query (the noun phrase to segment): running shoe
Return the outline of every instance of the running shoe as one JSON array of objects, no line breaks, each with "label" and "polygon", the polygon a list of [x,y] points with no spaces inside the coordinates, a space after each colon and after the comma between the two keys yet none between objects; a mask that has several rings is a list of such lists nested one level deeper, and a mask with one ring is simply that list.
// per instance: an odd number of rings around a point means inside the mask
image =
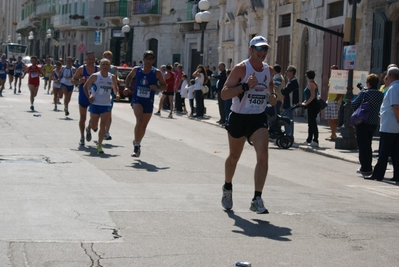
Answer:
[{"label": "running shoe", "polygon": [[18,93],[21,93],[21,90],[19,88]]},{"label": "running shoe", "polygon": [[32,111],[34,111],[34,106],[32,104],[30,107],[31,112]]},{"label": "running shoe", "polygon": [[57,110],[57,105],[55,105],[53,111],[57,111],[58,109]]},{"label": "running shoe", "polygon": [[107,140],[112,140],[112,138],[108,132],[105,134],[105,135],[104,139]]},{"label": "running shoe", "polygon": [[98,154],[103,154],[104,152],[102,148],[102,145],[97,145],[97,150]]},{"label": "running shoe", "polygon": [[232,190],[226,190],[223,185],[222,189],[223,193],[221,201],[222,207],[227,210],[230,210],[233,206],[232,194]]},{"label": "running shoe", "polygon": [[161,114],[159,110],[158,112],[154,113],[154,115],[161,116]]},{"label": "running shoe", "polygon": [[69,116],[69,112],[67,108],[64,109],[65,115],[65,116]]},{"label": "running shoe", "polygon": [[169,118],[173,118],[173,116],[171,112],[168,117]]},{"label": "running shoe", "polygon": [[14,94],[16,94],[16,89],[14,89]]},{"label": "running shoe", "polygon": [[319,144],[317,142],[313,141],[310,143],[310,146],[315,147],[319,147]]},{"label": "running shoe", "polygon": [[84,146],[85,145],[85,141],[83,136],[82,138],[81,136],[79,144],[80,146]]},{"label": "running shoe", "polygon": [[251,202],[250,210],[256,212],[258,214],[267,214],[269,213],[267,209],[265,207],[263,203],[263,201],[261,197],[257,196],[256,199]]},{"label": "running shoe", "polygon": [[86,141],[89,142],[93,139],[92,138],[91,131],[89,127],[86,127]]},{"label": "running shoe", "polygon": [[2,92],[1,90],[0,93],[0,97],[3,97]]},{"label": "running shoe", "polygon": [[130,155],[133,157],[140,157],[141,151],[141,146],[137,145],[135,145],[134,148],[134,150],[132,154]]}]

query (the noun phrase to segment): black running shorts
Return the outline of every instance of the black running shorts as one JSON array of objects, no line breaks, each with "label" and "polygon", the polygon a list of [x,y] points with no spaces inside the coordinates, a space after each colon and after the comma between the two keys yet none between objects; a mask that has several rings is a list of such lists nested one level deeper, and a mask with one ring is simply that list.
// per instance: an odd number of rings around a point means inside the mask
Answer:
[{"label": "black running shorts", "polygon": [[267,120],[267,116],[265,113],[255,114],[240,114],[231,112],[229,116],[228,120],[225,126],[226,129],[231,136],[235,138],[248,137],[248,138],[256,131],[261,128],[268,128]]}]

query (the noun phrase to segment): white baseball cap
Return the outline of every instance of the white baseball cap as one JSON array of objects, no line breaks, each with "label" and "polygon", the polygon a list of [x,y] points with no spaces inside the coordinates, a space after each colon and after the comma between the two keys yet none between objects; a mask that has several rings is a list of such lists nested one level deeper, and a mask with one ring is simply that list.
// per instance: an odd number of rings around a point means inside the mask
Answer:
[{"label": "white baseball cap", "polygon": [[250,42],[250,46],[265,46],[265,45],[270,47],[268,43],[266,38],[262,36],[255,36]]}]

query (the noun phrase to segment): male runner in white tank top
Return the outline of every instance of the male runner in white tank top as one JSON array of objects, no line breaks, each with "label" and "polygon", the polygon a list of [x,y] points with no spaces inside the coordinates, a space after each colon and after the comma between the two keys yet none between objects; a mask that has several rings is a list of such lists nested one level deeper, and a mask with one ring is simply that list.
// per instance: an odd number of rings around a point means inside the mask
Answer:
[{"label": "male runner in white tank top", "polygon": [[264,112],[268,101],[272,105],[276,105],[276,96],[273,92],[273,81],[271,77],[272,68],[263,62],[266,57],[269,46],[265,37],[257,36],[250,41],[249,51],[250,55],[249,59],[243,61],[235,66],[227,79],[221,93],[223,100],[232,98],[231,112],[226,123],[230,151],[225,163],[225,183],[223,187],[222,205],[226,210],[230,210],[233,206],[232,195],[232,181],[238,161],[240,157],[247,138],[250,138],[255,148],[257,161],[254,174],[255,188],[254,198],[253,198],[249,209],[259,214],[264,214],[269,212],[264,205],[261,197],[263,188],[265,183],[268,169],[268,149],[269,137],[268,132],[267,117]]}]

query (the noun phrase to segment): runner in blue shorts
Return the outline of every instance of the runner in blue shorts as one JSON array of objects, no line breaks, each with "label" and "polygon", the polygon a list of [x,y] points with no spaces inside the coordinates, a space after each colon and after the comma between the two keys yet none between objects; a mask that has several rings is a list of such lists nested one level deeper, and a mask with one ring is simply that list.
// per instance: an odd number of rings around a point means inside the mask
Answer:
[{"label": "runner in blue shorts", "polygon": [[14,83],[14,94],[16,94],[17,84],[18,80],[19,81],[18,88],[18,93],[21,93],[21,77],[23,72],[26,67],[24,63],[22,61],[22,57],[20,56],[18,56],[17,60],[15,63],[14,78],[15,76]]},{"label": "runner in blue shorts", "polygon": [[[112,121],[112,110],[115,98],[115,93],[114,95],[112,91],[111,94],[112,98],[111,105],[111,115],[107,125],[106,126],[105,140],[112,140],[110,133],[109,133]],[[113,55],[111,51],[105,51],[103,54],[103,58],[105,58],[109,60],[112,64]],[[117,76],[118,71],[116,67],[115,66],[111,64],[110,73],[111,74],[115,75],[117,80],[118,80],[118,74]]]},{"label": "runner in blue shorts", "polygon": [[6,56],[4,53],[1,58],[0,65],[0,97],[3,97],[2,92],[4,89],[5,84],[7,76],[8,66],[7,62],[6,61]]},{"label": "runner in blue shorts", "polygon": [[[111,64],[109,60],[103,58],[100,62],[100,71],[92,74],[84,85],[84,93],[91,103],[89,107],[90,117],[90,128],[96,129],[99,127],[98,141],[97,146],[97,152],[100,154],[104,153],[102,146],[102,144],[105,134],[106,128],[106,124],[110,116],[111,93],[113,90],[116,96],[116,101],[119,101],[120,97],[117,86],[117,81],[115,76],[109,73],[110,68]],[[90,89],[90,95],[89,92],[89,87]]]},{"label": "runner in blue shorts", "polygon": [[[85,94],[83,87],[88,78],[94,73],[98,72],[98,68],[95,64],[95,53],[91,51],[86,53],[85,64],[80,66],[75,73],[72,79],[73,84],[79,85],[79,94],[78,98],[80,119],[79,120],[79,127],[81,136],[79,144],[82,146],[85,145],[85,136],[84,136],[86,117],[87,119],[87,110],[90,104],[89,100]],[[90,142],[92,138],[90,126],[90,122],[89,121],[86,131],[86,142]]]},{"label": "runner in blue shorts", "polygon": [[132,101],[132,106],[136,119],[136,125],[134,131],[134,139],[133,143],[134,147],[134,152],[130,155],[133,157],[139,157],[141,153],[141,141],[144,136],[147,126],[152,115],[155,92],[163,91],[166,90],[166,84],[160,70],[152,66],[154,62],[155,58],[153,51],[149,50],[143,54],[143,66],[135,66],[126,78],[125,83],[126,88],[123,93],[127,93],[130,84],[134,78],[136,79]]},{"label": "runner in blue shorts", "polygon": [[61,80],[61,87],[63,91],[64,97],[64,108],[65,116],[69,116],[69,112],[68,108],[72,93],[74,89],[74,85],[71,80],[76,70],[72,65],[73,61],[72,57],[68,57],[66,61],[66,66],[62,69]]}]

